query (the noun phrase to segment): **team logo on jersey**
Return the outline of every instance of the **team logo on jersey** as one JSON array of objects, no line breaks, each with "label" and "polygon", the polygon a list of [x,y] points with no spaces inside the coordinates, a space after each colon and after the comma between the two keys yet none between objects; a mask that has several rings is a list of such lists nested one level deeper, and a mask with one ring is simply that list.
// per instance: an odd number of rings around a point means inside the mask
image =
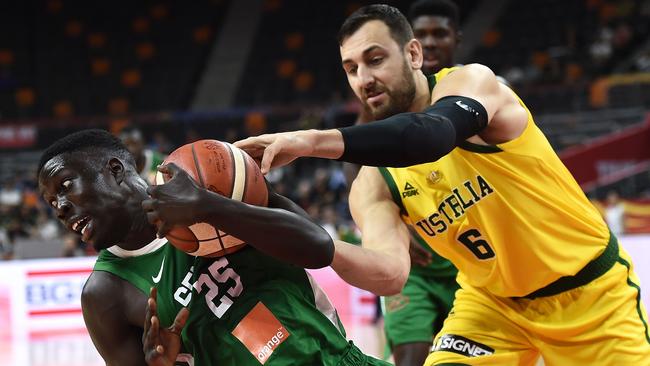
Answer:
[{"label": "team logo on jersey", "polygon": [[439,182],[439,181],[443,179],[443,173],[437,170],[432,170],[427,177],[427,181],[431,184],[435,184]]},{"label": "team logo on jersey", "polygon": [[156,277],[152,276],[152,280],[154,284],[156,284],[160,282],[162,275],[163,272],[165,259],[167,257],[163,257],[163,258],[160,269]]},{"label": "team logo on jersey", "polygon": [[268,308],[263,303],[258,302],[256,306],[242,319],[232,332],[233,336],[240,340],[244,345],[262,365],[267,361],[277,347],[288,338],[290,334]]},{"label": "team logo on jersey", "polygon": [[440,337],[439,337],[432,348],[432,352],[443,351],[451,352],[463,355],[467,357],[474,357],[486,355],[490,355],[494,353],[494,349],[488,346],[461,336],[452,334],[446,334]]},{"label": "team logo on jersey", "polygon": [[418,195],[419,194],[418,189],[414,187],[408,182],[406,182],[402,193],[402,197],[404,198]]}]

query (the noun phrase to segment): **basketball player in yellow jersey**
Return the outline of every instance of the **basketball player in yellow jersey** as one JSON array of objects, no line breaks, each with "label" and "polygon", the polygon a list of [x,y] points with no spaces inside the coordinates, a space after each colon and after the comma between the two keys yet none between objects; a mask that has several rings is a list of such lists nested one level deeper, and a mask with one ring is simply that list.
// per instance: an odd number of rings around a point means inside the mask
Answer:
[{"label": "basketball player in yellow jersey", "polygon": [[401,13],[388,5],[367,5],[351,15],[340,28],[339,41],[343,66],[355,95],[382,121],[334,130],[311,130],[259,136],[236,143],[261,161],[263,173],[303,155],[342,160],[365,165],[353,184],[350,198],[351,211],[363,234],[361,248],[337,241],[332,267],[350,284],[385,295],[399,292],[409,272],[407,225],[411,226],[429,245],[456,265],[462,289],[457,292],[453,310],[436,337],[426,365],[533,365],[541,353],[547,366],[588,365],[650,365],[650,340],[646,313],[640,301],[640,289],[630,260],[542,134],[525,105],[510,89],[498,83],[492,71],[483,65],[470,65],[437,73],[433,90],[421,70],[422,49]]}]

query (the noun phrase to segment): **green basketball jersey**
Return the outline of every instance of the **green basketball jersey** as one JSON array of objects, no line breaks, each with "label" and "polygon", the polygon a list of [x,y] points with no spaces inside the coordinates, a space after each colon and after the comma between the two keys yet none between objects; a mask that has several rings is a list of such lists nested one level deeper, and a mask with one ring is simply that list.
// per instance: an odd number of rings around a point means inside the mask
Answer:
[{"label": "green basketball jersey", "polygon": [[[157,239],[142,248],[131,251],[122,249],[116,246],[101,250],[94,267],[94,271],[103,271],[111,273],[132,284],[148,296],[151,287],[156,286],[158,290],[157,302],[160,321],[162,325],[167,326],[171,325],[177,313],[183,306],[171,296],[183,281],[189,281],[190,277],[184,278],[196,259],[168,244],[165,239]],[[177,360],[177,365],[192,365],[192,357],[183,349]]]},{"label": "green basketball jersey", "polygon": [[[360,353],[355,346],[346,341],[344,330],[334,308],[325,294],[304,269],[286,264],[263,254],[250,246],[235,253],[213,260],[201,258],[194,267],[192,299],[190,306],[190,317],[183,333],[184,344],[194,355],[196,365],[268,365],[272,366],[297,365],[329,365],[348,364],[353,355]],[[365,365],[365,362],[352,364]]]}]

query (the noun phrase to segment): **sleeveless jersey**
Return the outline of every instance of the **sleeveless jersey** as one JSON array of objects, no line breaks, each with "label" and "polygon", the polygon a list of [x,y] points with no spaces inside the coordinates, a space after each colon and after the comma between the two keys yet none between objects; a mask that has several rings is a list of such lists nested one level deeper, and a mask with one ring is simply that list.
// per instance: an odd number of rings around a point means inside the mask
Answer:
[{"label": "sleeveless jersey", "polygon": [[[486,146],[463,142],[450,153],[434,162],[403,168],[380,168],[396,202],[402,209],[404,221],[413,227],[428,245],[447,258],[459,269],[458,283],[484,288],[497,296],[525,296],[553,282],[561,277],[574,275],[589,262],[605,250],[610,236],[607,226],[599,213],[586,197],[575,180],[557,156],[522,101],[517,97],[528,114],[527,125],[520,137],[502,144]],[[456,68],[442,70],[434,75],[437,82]]]},{"label": "sleeveless jersey", "polygon": [[[171,296],[182,282],[189,269],[195,261],[195,257],[190,256],[167,243],[166,239],[156,239],[149,244],[137,250],[130,251],[114,246],[100,251],[93,271],[103,271],[111,273],[130,283],[140,290],[148,297],[150,288],[154,286],[158,287],[157,304],[157,309],[160,321],[163,326],[171,325],[182,306]],[[191,356],[183,349],[177,360],[177,365],[193,365]]]},{"label": "sleeveless jersey", "polygon": [[190,317],[182,335],[184,344],[194,355],[196,365],[268,365],[272,366],[297,365],[336,365],[348,358],[354,346],[346,341],[344,331],[337,314],[327,297],[304,269],[283,263],[259,252],[250,246],[239,251],[217,259],[199,258],[194,267],[190,282],[184,283],[185,288],[177,290],[178,299],[189,303]]}]

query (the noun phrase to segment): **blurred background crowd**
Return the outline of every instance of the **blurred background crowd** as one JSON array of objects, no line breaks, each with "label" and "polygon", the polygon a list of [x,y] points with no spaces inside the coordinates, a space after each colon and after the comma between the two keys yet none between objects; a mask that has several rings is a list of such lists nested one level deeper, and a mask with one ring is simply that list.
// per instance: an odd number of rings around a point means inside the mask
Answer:
[{"label": "blurred background crowd", "polygon": [[[368,1],[342,1],[258,0],[252,1],[197,0],[189,2],[155,0],[96,2],[65,0],[33,0],[0,4],[0,250],[2,259],[93,254],[74,236],[67,236],[39,197],[34,174],[40,151],[56,139],[76,130],[92,127],[104,128],[131,140],[130,145],[145,165],[185,143],[208,137],[232,142],[250,135],[296,129],[341,127],[355,123],[359,109],[340,65],[336,33],[344,17]],[[585,191],[602,212],[615,233],[650,233],[650,0],[459,0],[463,37],[456,59],[457,63],[482,62],[507,80],[532,110],[538,123]],[[292,199],[321,223],[331,235],[353,241],[358,235],[346,205],[350,180],[338,162],[305,159],[268,175],[276,190]],[[386,1],[405,12],[411,1]]]}]

